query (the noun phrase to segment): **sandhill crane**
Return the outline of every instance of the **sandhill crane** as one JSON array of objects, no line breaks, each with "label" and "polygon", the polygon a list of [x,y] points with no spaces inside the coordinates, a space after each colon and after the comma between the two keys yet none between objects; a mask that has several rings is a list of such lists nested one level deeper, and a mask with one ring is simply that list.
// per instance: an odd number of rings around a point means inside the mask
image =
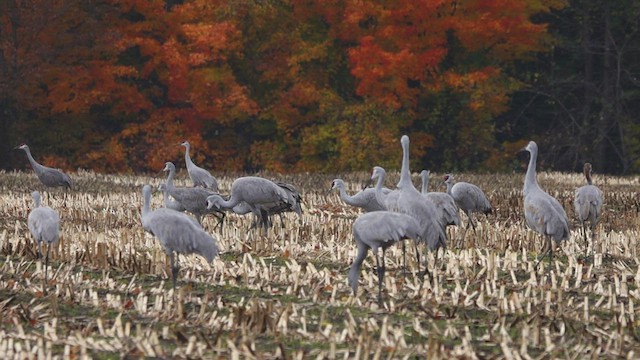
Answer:
[{"label": "sandhill crane", "polygon": [[476,185],[465,182],[460,182],[454,183],[454,177],[450,174],[444,175],[444,181],[447,187],[447,192],[454,200],[458,208],[459,208],[468,216],[468,223],[463,234],[462,239],[464,239],[470,224],[472,226],[475,234],[476,228],[473,218],[473,212],[481,212],[485,214],[489,214],[493,211],[491,205],[488,199],[482,190]]},{"label": "sandhill crane", "polygon": [[[348,282],[355,295],[357,294],[358,283],[358,279],[363,261],[366,257],[368,250],[371,249],[376,257],[376,262],[378,278],[378,302],[382,305],[382,287],[385,271],[385,252],[388,247],[399,241],[409,238],[419,241],[422,230],[420,224],[412,217],[408,215],[400,213],[387,211],[376,211],[363,214],[358,217],[353,224],[353,236],[357,246],[357,254],[349,271],[348,278]],[[382,249],[382,256],[380,259],[378,249]]]},{"label": "sandhill crane", "polygon": [[173,180],[175,172],[175,168],[174,164],[170,162],[166,162],[163,171],[168,171],[169,173],[165,186],[167,192],[180,204],[185,208],[185,210],[194,214],[199,224],[201,224],[203,215],[212,214],[219,220],[217,226],[215,227],[222,226],[225,217],[225,213],[216,209],[207,209],[207,197],[216,193],[208,189],[194,187],[194,188],[175,187],[173,184]]},{"label": "sandhill crane", "polygon": [[[409,215],[413,217],[418,221],[422,228],[421,239],[430,250],[436,250],[441,247],[446,248],[447,244],[447,238],[444,230],[444,226],[439,217],[435,205],[429,200],[423,197],[413,184],[411,180],[411,175],[409,163],[409,148],[410,142],[408,136],[404,135],[401,138],[401,142],[403,153],[402,165],[400,179],[397,185],[399,192],[398,198],[396,203],[395,210]],[[416,246],[418,264],[420,263],[418,250]],[[424,264],[427,270],[428,264]]]},{"label": "sandhill crane", "polygon": [[589,163],[585,163],[583,169],[587,184],[575,190],[575,195],[574,206],[576,215],[581,223],[583,231],[583,235],[585,243],[585,254],[588,250],[588,242],[586,232],[586,222],[589,221],[592,234],[592,242],[595,232],[595,228],[600,218],[602,212],[603,200],[602,191],[596,186],[592,184],[591,174],[592,172],[592,165]]},{"label": "sandhill crane", "polygon": [[44,166],[35,161],[31,153],[29,148],[26,144],[22,144],[14,149],[21,149],[25,151],[29,161],[33,169],[41,183],[47,187],[63,187],[69,189],[73,188],[72,181],[70,177],[66,174],[60,170]]},{"label": "sandhill crane", "polygon": [[143,199],[143,205],[141,219],[144,230],[155,236],[160,242],[165,251],[170,258],[172,271],[173,289],[175,292],[176,280],[179,269],[179,265],[178,260],[175,254],[198,254],[205,258],[210,264],[219,252],[219,248],[216,239],[207,233],[200,227],[196,225],[188,215],[171,209],[163,208],[152,210],[150,209],[151,185],[144,185],[142,189]]},{"label": "sandhill crane", "polygon": [[429,192],[428,189],[430,172],[427,170],[423,170],[420,174],[422,182],[421,194],[433,202],[436,207],[441,222],[445,225],[459,225],[460,221],[458,208],[452,196],[447,193],[441,192]]},{"label": "sandhill crane", "polygon": [[[553,246],[551,241],[552,237],[557,242],[568,239],[570,234],[569,227],[569,222],[565,211],[558,200],[543,191],[538,185],[536,177],[536,164],[538,152],[538,146],[534,141],[530,141],[528,145],[521,150],[530,152],[530,157],[527,170],[525,177],[523,190],[524,200],[524,212],[526,221],[529,227],[540,234],[547,239],[548,252],[551,261],[553,257]],[[543,259],[543,255],[535,266]]]},{"label": "sandhill crane", "polygon": [[161,184],[158,186],[158,190],[162,192],[163,196],[164,207],[170,209],[180,212],[183,212],[187,210],[177,201],[171,198],[168,192],[166,184]]},{"label": "sandhill crane", "polygon": [[409,136],[403,135],[401,139],[401,143],[403,151],[403,158],[400,179],[397,185],[399,192],[399,196],[397,200],[396,207],[398,211],[414,217],[421,225],[423,229],[421,238],[427,245],[429,249],[436,249],[441,246],[446,248],[446,236],[444,232],[444,224],[441,223],[434,204],[430,201],[421,196],[420,192],[416,189],[411,180],[411,174],[409,166]]},{"label": "sandhill crane", "polygon": [[240,203],[245,202],[255,216],[261,220],[263,226],[267,231],[269,224],[269,209],[276,207],[285,210],[291,210],[300,215],[302,214],[299,202],[292,193],[287,191],[274,182],[264,178],[252,176],[238,178],[233,182],[230,190],[231,194],[229,200],[224,200],[220,194],[211,195],[207,199],[207,208],[212,209],[232,209]]},{"label": "sandhill crane", "polygon": [[[348,195],[346,191],[346,185],[342,179],[333,179],[331,190],[337,189],[339,192],[340,199],[345,203],[350,206],[362,208],[365,212],[380,211],[386,208],[378,202],[376,198],[375,189],[373,188],[368,188],[364,189],[352,196]],[[384,193],[388,194],[391,190],[387,189],[383,189]]]},{"label": "sandhill crane", "polygon": [[212,190],[212,191],[218,192],[218,186],[216,178],[210,174],[210,172],[194,164],[191,159],[189,154],[190,148],[190,144],[187,140],[180,144],[180,145],[185,147],[185,161],[187,170],[190,177],[195,187],[196,186],[201,186]]},{"label": "sandhill crane", "polygon": [[38,258],[42,257],[41,245],[44,241],[47,245],[47,250],[45,260],[45,273],[43,287],[43,292],[46,292],[46,286],[48,274],[48,262],[51,246],[57,242],[59,238],[60,219],[58,213],[51,208],[40,204],[41,200],[40,193],[37,191],[33,191],[32,196],[34,203],[34,209],[28,214],[28,227],[32,236],[37,243],[38,251]]},{"label": "sandhill crane", "polygon": [[[252,226],[255,227],[259,223],[264,227],[270,227],[272,224],[269,218],[274,215],[279,215],[282,227],[284,227],[284,223],[282,214],[286,212],[294,212],[298,214],[302,214],[302,210],[301,206],[302,200],[302,196],[292,184],[276,181],[274,183],[283,189],[295,202],[292,206],[288,203],[282,202],[264,205],[264,213],[262,217],[257,217]],[[239,215],[244,215],[252,212],[251,206],[245,202],[241,202],[232,208],[233,212]]]}]

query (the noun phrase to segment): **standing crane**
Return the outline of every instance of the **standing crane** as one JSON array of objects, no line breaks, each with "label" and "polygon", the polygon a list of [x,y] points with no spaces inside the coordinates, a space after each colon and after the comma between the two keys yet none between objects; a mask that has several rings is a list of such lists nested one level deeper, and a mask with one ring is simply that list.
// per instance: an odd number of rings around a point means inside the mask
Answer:
[{"label": "standing crane", "polygon": [[595,234],[595,229],[602,213],[603,199],[602,191],[596,186],[592,184],[592,165],[589,163],[585,163],[583,169],[587,184],[575,190],[575,197],[574,204],[575,212],[582,226],[583,232],[583,236],[585,243],[585,253],[587,253],[589,244],[588,243],[586,232],[586,222],[589,221],[592,235],[592,244]]},{"label": "standing crane", "polygon": [[198,254],[205,258],[210,264],[219,252],[219,248],[216,239],[207,233],[200,227],[196,225],[188,215],[171,209],[163,208],[152,210],[150,209],[151,185],[144,185],[142,189],[143,201],[141,220],[144,230],[155,236],[159,240],[167,255],[169,256],[172,270],[173,289],[175,293],[176,280],[179,269],[178,259],[176,255],[183,254]]},{"label": "standing crane", "polygon": [[232,184],[230,197],[228,201],[218,194],[210,195],[207,199],[207,208],[219,210],[224,209],[232,209],[243,202],[247,204],[253,214],[260,219],[265,230],[267,231],[270,223],[269,216],[270,209],[277,208],[283,211],[293,211],[301,216],[302,212],[299,201],[296,196],[282,187],[270,180],[264,178],[251,176],[237,178]]},{"label": "standing crane", "polygon": [[37,243],[38,251],[38,257],[41,258],[42,254],[41,247],[43,242],[47,244],[47,250],[45,260],[45,273],[43,285],[43,292],[46,293],[46,287],[48,275],[48,263],[51,246],[59,241],[59,235],[60,219],[58,213],[50,207],[45,206],[41,206],[41,199],[39,191],[33,191],[32,196],[34,203],[34,209],[28,214],[28,227],[32,236]]},{"label": "standing crane", "polygon": [[[408,215],[400,213],[387,211],[376,211],[363,214],[357,218],[353,224],[352,233],[357,246],[357,254],[349,271],[348,278],[348,282],[354,293],[354,297],[357,293],[358,283],[358,279],[363,262],[367,255],[369,249],[371,249],[376,257],[376,261],[378,280],[378,301],[382,306],[382,288],[385,272],[385,252],[387,248],[396,243],[405,239],[410,238],[420,242],[420,235],[422,231],[420,224],[412,217]],[[380,257],[378,249],[382,249],[382,257]]]},{"label": "standing crane", "polygon": [[422,182],[421,194],[433,202],[435,206],[441,221],[445,226],[454,225],[458,226],[460,224],[459,211],[454,199],[450,194],[443,192],[429,192],[428,190],[430,170],[422,170],[420,174]]},{"label": "standing crane", "polygon": [[[416,219],[421,226],[421,241],[425,244],[428,249],[437,251],[440,247],[446,248],[447,244],[447,237],[435,206],[431,201],[423,197],[413,184],[411,180],[411,175],[409,163],[409,149],[410,141],[407,135],[401,136],[401,143],[403,154],[400,179],[397,185],[399,194],[395,205],[387,210],[393,210],[410,215]],[[420,258],[418,249],[416,246],[416,254],[418,261],[418,266],[420,266]],[[429,266],[425,263],[425,269]],[[425,271],[425,274],[429,273]]]},{"label": "standing crane", "polygon": [[[284,229],[283,213],[288,212],[294,212],[302,215],[302,210],[301,206],[302,202],[302,196],[292,184],[276,181],[274,183],[283,189],[295,202],[293,205],[285,202],[277,202],[264,206],[264,213],[267,215],[263,217],[257,217],[252,226],[254,228],[259,224],[264,227],[271,227],[272,223],[270,220],[271,216],[279,214],[281,225]],[[235,214],[241,215],[245,215],[252,212],[251,206],[245,202],[241,202],[233,207],[232,210]],[[268,223],[264,223],[265,219]]]},{"label": "standing crane", "polygon": [[[553,257],[553,249],[552,238],[557,242],[568,239],[570,235],[569,224],[568,218],[565,211],[557,199],[551,196],[540,188],[537,182],[536,175],[536,164],[538,152],[538,146],[534,141],[530,141],[528,145],[521,150],[530,152],[530,157],[527,170],[525,177],[523,190],[524,200],[524,212],[526,221],[529,227],[547,239],[546,243],[550,260],[551,261]],[[535,265],[536,269],[540,261],[544,258],[544,254]]]},{"label": "standing crane", "polygon": [[465,229],[462,239],[463,241],[470,225],[473,227],[474,233],[476,232],[476,226],[473,219],[473,212],[481,212],[485,214],[489,214],[493,211],[491,205],[488,199],[482,190],[477,186],[473,184],[465,182],[460,182],[454,183],[454,178],[450,173],[444,176],[444,181],[447,187],[447,192],[454,200],[458,208],[459,208],[468,216],[468,223]]},{"label": "standing crane", "polygon": [[21,149],[25,151],[29,161],[32,167],[38,178],[43,185],[47,187],[63,187],[67,189],[71,189],[73,185],[70,177],[66,174],[60,170],[44,166],[35,161],[35,160],[31,154],[29,147],[25,144],[22,144],[14,149]]},{"label": "standing crane", "polygon": [[210,189],[217,193],[218,189],[217,179],[209,173],[210,172],[194,164],[191,159],[189,154],[190,150],[190,144],[187,140],[180,144],[180,145],[185,147],[185,161],[187,170],[190,177],[194,185],[194,187],[199,186]]}]

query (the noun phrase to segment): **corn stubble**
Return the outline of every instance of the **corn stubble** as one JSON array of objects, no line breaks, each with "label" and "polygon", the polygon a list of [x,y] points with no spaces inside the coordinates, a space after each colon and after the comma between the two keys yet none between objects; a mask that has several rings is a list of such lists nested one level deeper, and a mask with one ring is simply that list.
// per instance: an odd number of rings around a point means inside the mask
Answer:
[{"label": "corn stubble", "polygon": [[[163,179],[145,177],[100,175],[85,171],[75,175],[76,190],[67,194],[65,208],[61,192],[43,193],[43,203],[60,211],[62,238],[52,252],[47,296],[42,290],[43,264],[35,258],[35,246],[26,225],[31,190],[38,188],[31,173],[0,173],[0,352],[10,357],[95,357],[108,355],[131,356],[235,358],[404,358],[429,354],[429,358],[468,357],[542,358],[635,357],[640,351],[640,334],[636,303],[640,298],[640,272],[638,254],[640,200],[634,191],[638,182],[628,178],[593,178],[605,194],[606,209],[586,258],[583,239],[575,220],[570,240],[563,244],[552,264],[545,260],[535,272],[533,268],[543,240],[525,227],[522,215],[522,174],[500,175],[459,174],[458,178],[478,184],[485,192],[496,210],[492,216],[478,216],[478,232],[467,234],[464,247],[440,253],[434,269],[435,253],[427,254],[434,281],[419,278],[415,258],[410,251],[407,279],[403,279],[400,246],[387,250],[387,271],[384,287],[384,308],[377,304],[377,280],[374,257],[370,254],[363,267],[358,295],[354,298],[347,284],[347,271],[356,253],[350,227],[359,212],[342,204],[335,193],[327,194],[332,176],[292,176],[285,180],[299,186],[304,200],[302,218],[287,213],[284,229],[278,220],[267,236],[251,228],[252,218],[229,215],[222,231],[215,232],[223,252],[211,265],[198,256],[180,257],[182,268],[175,294],[171,291],[169,261],[158,242],[140,227],[141,187],[145,182],[156,185]],[[573,220],[573,190],[583,183],[580,174],[540,173],[539,182],[557,197]],[[351,192],[358,189],[368,174],[343,175]],[[222,193],[226,192],[235,176],[218,177]],[[203,225],[210,231],[215,227],[216,218],[207,217]],[[463,229],[449,228],[449,238],[461,237]],[[161,206],[161,195],[154,194],[152,207]],[[186,175],[180,174],[177,184],[187,185]]]}]

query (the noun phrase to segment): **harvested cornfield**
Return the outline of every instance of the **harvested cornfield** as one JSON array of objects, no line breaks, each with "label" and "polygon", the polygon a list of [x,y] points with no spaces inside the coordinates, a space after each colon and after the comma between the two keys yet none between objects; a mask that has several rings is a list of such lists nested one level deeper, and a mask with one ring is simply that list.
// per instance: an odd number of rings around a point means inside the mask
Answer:
[{"label": "harvested cornfield", "polygon": [[[375,258],[369,254],[360,277],[359,293],[354,297],[347,283],[347,272],[356,253],[350,226],[360,212],[341,203],[336,193],[328,193],[333,176],[314,174],[281,177],[272,173],[263,176],[296,184],[303,195],[303,217],[287,213],[282,224],[276,216],[268,234],[252,229],[252,217],[229,214],[222,229],[213,230],[218,220],[207,216],[203,226],[217,237],[223,253],[210,264],[197,255],[181,257],[177,291],[171,291],[169,260],[155,238],[144,232],[140,224],[141,190],[143,184],[157,185],[164,180],[155,177],[102,175],[82,171],[74,175],[75,189],[66,193],[61,190],[43,191],[43,203],[59,211],[62,223],[62,239],[52,250],[47,292],[43,291],[44,264],[35,257],[35,245],[25,222],[32,205],[30,191],[42,188],[32,172],[0,172],[0,352],[6,357],[118,358],[122,357],[223,358],[410,358],[427,356],[431,358],[585,358],[634,358],[640,353],[640,318],[639,217],[638,179],[596,176],[593,181],[605,192],[605,210],[597,231],[595,243],[587,250],[577,223],[573,220],[571,239],[558,248],[552,264],[546,260],[533,270],[543,243],[541,238],[524,226],[521,190],[523,174],[484,175],[456,174],[457,180],[475,183],[485,191],[496,210],[490,216],[476,215],[478,232],[469,231],[463,245],[427,257],[434,279],[420,278],[412,251],[407,258],[408,275],[403,278],[400,246],[389,248],[382,307],[378,305]],[[573,190],[584,182],[580,174],[540,173],[538,179],[542,187],[558,199],[573,219]],[[343,175],[351,193],[359,189],[370,175],[364,173]],[[227,192],[237,173],[218,177],[222,194]],[[460,238],[463,228],[449,228],[449,237]],[[152,208],[161,206],[161,194],[153,195]],[[187,185],[186,175],[180,173],[178,185]],[[399,175],[391,173],[387,184],[395,183]],[[432,184],[440,183],[441,175],[432,174]]]}]

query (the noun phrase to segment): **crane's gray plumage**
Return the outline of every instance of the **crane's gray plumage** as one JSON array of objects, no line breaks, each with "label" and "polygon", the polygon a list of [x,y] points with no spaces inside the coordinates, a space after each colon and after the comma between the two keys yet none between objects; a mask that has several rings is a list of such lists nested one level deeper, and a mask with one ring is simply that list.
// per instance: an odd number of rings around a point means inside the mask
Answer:
[{"label": "crane's gray plumage", "polygon": [[165,184],[161,184],[158,186],[158,190],[162,192],[163,196],[163,200],[165,208],[171,209],[179,212],[183,212],[187,210],[177,201],[171,198],[167,190],[167,185]]},{"label": "crane's gray plumage", "polygon": [[[364,189],[352,196],[348,195],[346,191],[346,185],[342,179],[333,179],[331,190],[338,189],[341,200],[348,205],[361,208],[366,212],[378,211],[385,210],[385,207],[376,200],[375,188],[368,188]],[[382,189],[383,193],[387,194],[392,191],[388,189]]]},{"label": "crane's gray plumage", "polygon": [[215,193],[208,189],[195,187],[193,188],[175,187],[173,184],[173,180],[175,173],[175,167],[173,163],[167,162],[163,171],[168,171],[169,173],[165,186],[167,192],[187,211],[195,215],[197,220],[201,225],[203,215],[212,214],[219,220],[217,226],[222,226],[225,214],[217,209],[211,209],[207,208],[207,198]]},{"label": "crane's gray plumage", "polygon": [[592,167],[590,163],[585,163],[583,169],[587,184],[575,190],[575,195],[574,206],[576,215],[582,225],[584,241],[585,241],[585,253],[588,249],[588,242],[586,232],[586,222],[589,221],[593,240],[596,226],[602,213],[603,199],[603,195],[601,190],[597,186],[593,185],[591,177],[592,173]]},{"label": "crane's gray plumage", "polygon": [[463,238],[470,225],[471,225],[475,233],[476,227],[473,217],[473,212],[481,212],[485,214],[488,214],[492,212],[492,208],[488,199],[482,190],[476,185],[465,182],[460,182],[454,183],[454,177],[450,174],[444,175],[444,181],[447,187],[447,193],[454,199],[455,203],[468,217],[468,221]]},{"label": "crane's gray plumage", "polygon": [[225,200],[221,195],[217,194],[209,196],[207,200],[207,207],[210,209],[232,209],[243,202],[247,204],[253,214],[260,219],[264,228],[267,229],[270,223],[269,218],[269,211],[293,211],[300,215],[302,214],[299,193],[295,192],[287,191],[286,187],[283,187],[267,179],[253,176],[237,178],[233,183],[230,190],[231,194],[229,200]]},{"label": "crane's gray plumage", "polygon": [[[376,188],[376,197],[379,203],[383,204],[388,211],[392,211],[404,213],[411,216],[418,221],[422,230],[420,240],[424,242],[428,249],[435,250],[441,247],[446,248],[447,240],[446,234],[444,230],[444,225],[439,217],[434,203],[420,194],[411,181],[411,175],[409,167],[409,138],[405,134],[401,139],[403,154],[402,166],[400,180],[398,184],[398,189],[392,191],[385,196],[382,192],[382,185],[386,172],[381,167],[375,166],[371,178],[373,180],[377,179]],[[420,266],[420,257],[418,249],[416,245],[416,254],[418,262],[418,266]],[[426,265],[424,274],[428,274],[428,265]],[[405,249],[403,245],[403,258]]]},{"label": "crane's gray plumage", "polygon": [[[289,194],[290,198],[296,202],[292,205],[286,202],[280,202],[269,204],[265,204],[263,208],[263,213],[261,217],[255,217],[256,220],[251,227],[256,227],[258,223],[265,227],[270,227],[272,224],[269,218],[274,215],[279,215],[281,222],[281,226],[284,227],[284,223],[282,214],[286,212],[294,212],[300,215],[302,214],[302,210],[301,206],[302,200],[302,196],[295,187],[291,184],[276,181],[274,183],[280,187]],[[244,215],[249,213],[253,213],[251,206],[245,202],[241,202],[232,208],[233,212],[239,215]]]},{"label": "crane's gray plumage", "polygon": [[[43,242],[47,244],[47,251],[45,261],[45,270],[44,285],[47,281],[48,262],[50,250],[52,245],[58,242],[60,230],[60,219],[58,213],[50,207],[42,206],[40,205],[41,199],[39,191],[33,191],[32,195],[34,203],[34,209],[28,214],[28,227],[32,236],[36,242],[38,249],[38,257],[42,256],[41,246]],[[43,291],[46,292],[46,287],[43,286]]]},{"label": "crane's gray plumage", "polygon": [[420,174],[422,181],[422,185],[421,194],[435,204],[441,222],[445,225],[459,225],[460,221],[458,208],[452,196],[443,192],[429,192],[428,189],[430,172],[427,170],[423,170]]},{"label": "crane's gray plumage", "polygon": [[201,227],[197,226],[189,216],[183,213],[173,210],[165,208],[156,209],[152,211],[150,208],[151,188],[148,184],[142,187],[143,201],[143,205],[141,219],[144,230],[155,236],[160,242],[170,259],[172,269],[173,287],[175,289],[177,274],[179,270],[178,261],[174,254],[197,254],[202,256],[210,263],[219,252],[219,248],[216,239],[204,231]]},{"label": "crane's gray plumage", "polygon": [[403,158],[400,179],[397,185],[399,191],[399,195],[396,203],[395,210],[409,215],[415,218],[420,224],[423,230],[421,234],[421,238],[430,249],[434,250],[440,247],[446,247],[446,234],[444,231],[444,225],[438,216],[435,205],[429,200],[421,196],[420,192],[416,189],[411,180],[411,174],[409,166],[409,136],[403,135],[401,139],[401,143],[403,151]]},{"label": "crane's gray plumage", "polygon": [[524,183],[523,191],[524,199],[524,212],[526,221],[529,227],[543,236],[547,238],[548,251],[552,260],[553,255],[552,238],[558,242],[568,239],[570,234],[569,229],[569,222],[565,211],[557,199],[551,196],[540,188],[537,182],[536,175],[536,164],[538,152],[538,147],[535,142],[531,141],[523,150],[530,152],[530,157]]},{"label": "crane's gray plumage", "polygon": [[195,187],[196,186],[201,186],[212,190],[216,192],[218,191],[218,186],[217,179],[209,173],[210,172],[194,164],[191,159],[189,154],[190,148],[190,144],[187,140],[180,144],[185,147],[185,161],[187,170],[190,177]]},{"label": "crane's gray plumage", "polygon": [[62,187],[70,189],[72,188],[72,181],[70,177],[66,174],[60,170],[44,166],[35,161],[30,151],[29,147],[25,143],[15,149],[21,149],[25,151],[27,155],[29,161],[32,167],[38,178],[42,184],[48,187]]},{"label": "crane's gray plumage", "polygon": [[[420,224],[412,217],[408,215],[400,213],[387,211],[376,211],[363,214],[357,218],[353,224],[353,236],[357,246],[357,254],[349,271],[348,278],[348,283],[356,296],[358,285],[358,280],[363,261],[366,257],[368,250],[371,249],[376,257],[379,290],[378,295],[378,301],[382,304],[382,291],[381,293],[385,270],[385,252],[388,247],[404,239],[410,238],[419,241],[422,230]],[[382,249],[382,256],[380,260],[378,253],[378,249]]]}]

